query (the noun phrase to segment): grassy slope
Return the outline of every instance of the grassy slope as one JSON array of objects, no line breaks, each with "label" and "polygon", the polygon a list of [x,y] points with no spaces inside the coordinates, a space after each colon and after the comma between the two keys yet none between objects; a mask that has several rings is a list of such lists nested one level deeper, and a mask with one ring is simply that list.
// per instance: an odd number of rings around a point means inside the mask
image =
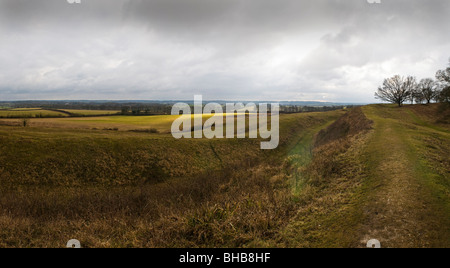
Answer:
[{"label": "grassy slope", "polygon": [[[374,238],[380,240],[383,247],[450,247],[450,188],[449,179],[450,163],[448,157],[450,149],[448,125],[436,123],[439,114],[437,106],[412,106],[401,108],[385,105],[364,106],[362,111],[367,118],[373,121],[373,129],[342,138],[338,134],[343,131],[351,134],[347,125],[334,123],[331,128],[322,138],[336,138],[315,150],[313,162],[306,168],[302,165],[298,168],[290,171],[291,176],[295,177],[298,200],[305,204],[297,209],[296,215],[271,244],[277,246],[300,247],[365,247],[367,241]],[[354,126],[360,119],[350,118],[349,123]]]},{"label": "grassy slope", "polygon": [[[276,240],[271,242],[273,246],[282,247],[355,247],[354,238],[358,236],[357,226],[363,220],[360,212],[361,196],[361,187],[364,176],[363,165],[359,158],[362,150],[367,142],[367,120],[360,110],[354,110],[347,116],[342,118],[330,125],[322,135],[322,131],[315,142],[316,147],[313,151],[314,156],[311,162],[305,166],[303,161],[295,163],[289,171],[289,177],[294,183],[294,198],[298,204],[295,215],[285,227],[281,229]],[[360,124],[354,124],[359,121],[363,122]]]},{"label": "grassy slope", "polygon": [[[288,152],[303,140],[310,140],[314,133],[311,129],[318,129],[335,120],[343,112],[336,112],[287,115],[281,116],[281,144],[278,150],[269,152],[259,150],[259,140],[174,140],[170,135],[141,133],[77,130],[67,128],[13,127],[0,127],[0,246],[15,247],[43,246],[48,247],[63,246],[66,239],[76,237],[86,246],[94,247],[141,246],[242,246],[253,243],[262,234],[268,235],[264,226],[288,207],[274,207],[273,203],[289,201],[289,196],[274,197],[270,179],[278,174],[278,165],[282,163]],[[204,240],[204,235],[214,233],[215,239]],[[231,220],[231,225],[215,219]],[[228,232],[232,225],[233,233]],[[225,219],[222,214],[230,217]],[[277,224],[284,224],[277,220]]]}]

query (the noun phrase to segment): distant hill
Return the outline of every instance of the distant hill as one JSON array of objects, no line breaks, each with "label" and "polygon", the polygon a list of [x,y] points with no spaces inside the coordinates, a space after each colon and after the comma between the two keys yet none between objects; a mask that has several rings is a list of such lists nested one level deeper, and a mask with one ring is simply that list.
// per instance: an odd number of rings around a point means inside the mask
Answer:
[{"label": "distant hill", "polygon": [[[158,105],[172,105],[179,102],[184,102],[189,104],[193,104],[193,100],[120,100],[113,100],[115,101],[107,100],[41,100],[37,101],[0,101],[0,108],[21,108],[48,107],[59,108],[61,109],[67,107],[82,107],[91,106],[97,109],[101,109],[102,106],[109,107],[113,106],[136,105],[140,104],[145,105],[153,104]],[[219,100],[204,100],[204,103],[212,103],[212,102],[221,104],[232,103],[247,103],[252,102],[257,104],[260,103],[269,103],[274,102],[286,106],[300,106],[319,107],[332,106],[355,105],[366,105],[363,103],[336,103],[330,102],[308,101],[249,101],[235,100],[231,101]]]}]

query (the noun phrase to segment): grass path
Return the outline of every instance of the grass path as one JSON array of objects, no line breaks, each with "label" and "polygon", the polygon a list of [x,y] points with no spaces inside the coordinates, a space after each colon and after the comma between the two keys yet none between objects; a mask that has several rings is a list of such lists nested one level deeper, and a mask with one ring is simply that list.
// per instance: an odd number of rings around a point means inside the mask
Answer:
[{"label": "grass path", "polygon": [[363,108],[367,117],[375,122],[374,132],[366,153],[369,177],[365,186],[367,191],[367,203],[363,210],[366,220],[361,227],[361,245],[373,238],[380,240],[383,247],[450,247],[450,225],[448,181],[445,171],[441,172],[435,167],[436,163],[432,161],[428,153],[434,150],[448,158],[448,152],[446,147],[430,147],[431,143],[441,141],[448,145],[450,133],[438,128],[433,128],[427,123],[417,121],[418,117],[406,109],[390,108],[383,106],[368,106]]}]

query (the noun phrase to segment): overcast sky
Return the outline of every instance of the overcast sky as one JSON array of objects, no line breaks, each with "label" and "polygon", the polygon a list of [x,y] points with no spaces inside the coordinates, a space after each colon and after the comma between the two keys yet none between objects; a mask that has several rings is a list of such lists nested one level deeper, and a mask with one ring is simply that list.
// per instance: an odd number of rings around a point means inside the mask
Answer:
[{"label": "overcast sky", "polygon": [[82,0],[82,4],[68,4],[66,0],[0,0],[0,100],[48,100],[65,99],[116,100],[193,99],[194,94],[203,94],[204,99],[241,100],[311,100],[341,102],[377,102],[373,97],[375,91],[385,78],[396,74],[434,77],[435,71],[446,68],[450,54],[450,2],[446,0],[382,0],[382,4],[370,4],[365,0]]}]

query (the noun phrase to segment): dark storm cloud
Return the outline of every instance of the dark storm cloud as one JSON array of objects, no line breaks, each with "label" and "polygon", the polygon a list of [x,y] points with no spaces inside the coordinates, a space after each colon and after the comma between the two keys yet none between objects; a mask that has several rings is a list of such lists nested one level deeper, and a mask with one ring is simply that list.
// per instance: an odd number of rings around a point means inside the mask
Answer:
[{"label": "dark storm cloud", "polygon": [[180,0],[82,0],[82,4],[68,4],[66,0],[0,0],[0,99],[186,99],[200,93],[211,99],[288,99],[368,102],[373,101],[373,92],[384,77],[399,73],[431,77],[437,69],[445,67],[450,46],[448,31],[450,10],[448,0],[384,0],[382,4],[371,5],[365,0]]}]

